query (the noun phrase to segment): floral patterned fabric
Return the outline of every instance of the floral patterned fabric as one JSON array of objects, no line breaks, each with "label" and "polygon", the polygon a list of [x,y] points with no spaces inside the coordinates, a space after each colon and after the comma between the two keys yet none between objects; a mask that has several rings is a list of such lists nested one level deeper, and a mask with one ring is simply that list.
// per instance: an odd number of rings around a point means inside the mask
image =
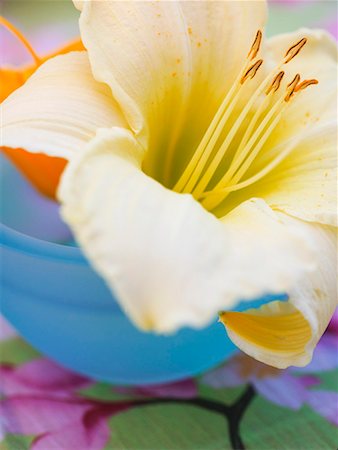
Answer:
[{"label": "floral patterned fabric", "polygon": [[336,448],[338,436],[338,312],[317,348],[312,362],[307,368],[292,368],[282,371],[263,365],[239,352],[222,366],[199,377],[165,385],[124,387],[99,383],[68,371],[40,355],[15,333],[4,321],[1,325],[1,360],[0,375],[2,396],[0,406],[2,450],[26,449],[39,450],[104,450],[174,450],[257,449],[320,450]]}]

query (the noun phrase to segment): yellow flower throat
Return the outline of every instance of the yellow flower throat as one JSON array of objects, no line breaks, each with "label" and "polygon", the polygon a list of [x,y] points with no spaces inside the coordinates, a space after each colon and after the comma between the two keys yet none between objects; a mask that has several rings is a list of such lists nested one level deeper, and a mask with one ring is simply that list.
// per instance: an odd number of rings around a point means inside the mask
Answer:
[{"label": "yellow flower throat", "polygon": [[[276,94],[280,87],[285,73],[281,67],[288,63],[299,53],[308,40],[304,37],[288,49],[282,61],[253,89],[249,99],[234,119],[235,109],[243,99],[245,88],[256,76],[263,63],[262,59],[257,58],[261,46],[262,32],[258,30],[250,51],[240,72],[221,104],[187,165],[173,187],[174,191],[181,193],[191,193],[207,210],[212,211],[223,202],[230,193],[244,188],[259,180],[274,169],[295,147],[294,141],[289,145],[284,145],[266,165],[257,172],[245,179],[249,169],[280,121],[290,102],[296,94],[311,85],[319,83],[315,79],[300,81],[300,75],[296,74],[286,87],[283,95]],[[222,163],[223,170],[225,157],[228,162],[221,175],[217,171]],[[223,130],[227,130],[225,137]]]}]

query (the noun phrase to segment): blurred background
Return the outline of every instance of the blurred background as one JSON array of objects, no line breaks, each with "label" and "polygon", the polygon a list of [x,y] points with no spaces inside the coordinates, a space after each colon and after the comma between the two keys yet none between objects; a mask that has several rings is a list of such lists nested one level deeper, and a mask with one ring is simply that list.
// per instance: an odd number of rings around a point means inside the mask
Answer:
[{"label": "blurred background", "polygon": [[[77,21],[78,13],[74,7],[71,0],[0,0],[0,14],[9,20],[25,34],[29,37],[30,41],[37,52],[42,55],[75,37],[79,34]],[[292,31],[300,27],[318,27],[325,28],[337,38],[337,2],[333,0],[274,0],[270,2],[269,18],[267,32],[269,36],[283,32]],[[7,63],[20,64],[27,60],[27,54],[20,45],[6,30],[0,29],[0,50],[1,64]]]}]

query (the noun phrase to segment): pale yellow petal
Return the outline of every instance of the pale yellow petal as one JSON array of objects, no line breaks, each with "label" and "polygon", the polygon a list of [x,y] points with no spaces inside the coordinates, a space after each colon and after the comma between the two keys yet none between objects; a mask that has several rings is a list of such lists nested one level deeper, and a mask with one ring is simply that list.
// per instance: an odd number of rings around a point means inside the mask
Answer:
[{"label": "pale yellow petal", "polygon": [[63,177],[59,194],[63,216],[72,229],[79,243],[93,265],[116,294],[121,305],[130,317],[139,327],[160,332],[172,332],[184,325],[198,327],[206,325],[215,318],[218,310],[231,308],[242,298],[252,299],[268,292],[281,292],[293,285],[311,266],[311,254],[306,235],[300,234],[285,226],[263,201],[253,200],[242,205],[222,221],[209,213],[189,194],[179,194],[169,190],[143,173],[141,167],[144,152],[130,132],[116,128],[111,130],[101,130],[89,144],[84,152],[70,162]]},{"label": "pale yellow petal", "polygon": [[306,233],[300,233],[296,227],[286,226],[280,221],[279,215],[272,210],[262,199],[253,198],[241,204],[221,219],[228,240],[233,243],[234,250],[229,259],[229,266],[226,273],[232,279],[232,288],[236,293],[237,297],[251,299],[265,293],[282,293],[298,279],[304,269],[309,270],[313,269],[312,258],[312,247],[310,241],[310,236]]},{"label": "pale yellow petal", "polygon": [[132,128],[140,134],[144,144],[146,136],[149,148],[154,140],[158,144],[162,134],[166,132],[167,139],[173,131],[172,126],[181,109],[189,87],[189,78],[190,62],[188,42],[181,12],[177,2],[138,2],[88,1],[81,4],[80,30],[82,39],[87,49],[95,78],[108,84],[123,109]]},{"label": "pale yellow petal", "polygon": [[[273,159],[280,155],[281,159],[274,169],[258,181],[243,189],[230,195],[227,199],[225,206],[228,211],[240,203],[253,196],[262,198],[269,204],[272,209],[282,211],[306,221],[315,222],[331,225],[337,224],[337,136],[336,121],[329,123],[324,123],[292,137],[282,145],[277,145]],[[247,177],[254,176],[268,164],[265,160],[259,168],[255,168]],[[289,155],[283,158],[283,152]]]},{"label": "pale yellow petal", "polygon": [[285,368],[291,365],[304,366],[310,362],[314,348],[328,325],[337,304],[337,230],[331,227],[306,223],[284,216],[283,220],[297,226],[301,232],[311,233],[313,242],[316,247],[316,267],[315,271],[295,285],[289,292],[289,300],[285,302],[274,302],[266,305],[257,310],[250,310],[243,313],[226,313],[220,318],[225,325],[229,336],[238,347],[261,362],[280,368]]},{"label": "pale yellow petal", "polygon": [[107,83],[126,114],[132,128],[148,151],[143,164],[147,173],[169,185],[175,172],[179,172],[196,147],[229,87],[244,63],[258,28],[262,27],[266,14],[265,2],[231,2],[224,1],[178,2],[156,1],[138,2],[88,1],[75,4],[81,11],[80,26],[82,39],[87,49],[96,79]]},{"label": "pale yellow petal", "polygon": [[29,78],[25,84],[10,95],[1,105],[2,119],[2,127],[1,146],[16,148],[22,148],[33,153],[44,153],[50,156],[56,156],[68,159],[94,136],[97,127],[122,126],[127,126],[119,107],[112,97],[108,87],[95,81],[91,73],[86,52],[72,52],[67,54],[58,56],[47,61]]}]

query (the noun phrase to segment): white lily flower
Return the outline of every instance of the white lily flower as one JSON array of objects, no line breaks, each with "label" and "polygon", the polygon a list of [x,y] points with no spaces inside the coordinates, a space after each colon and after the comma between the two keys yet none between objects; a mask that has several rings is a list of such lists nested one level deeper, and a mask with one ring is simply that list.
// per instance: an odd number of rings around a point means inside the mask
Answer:
[{"label": "white lily flower", "polygon": [[268,293],[288,293],[288,302],[276,301],[258,309],[242,313],[224,312],[220,316],[232,340],[243,350],[259,360],[280,368],[307,364],[334,311],[337,299],[336,284],[337,169],[336,152],[336,88],[337,56],[336,45],[326,32],[305,29],[264,41],[262,31],[266,16],[266,2],[244,2],[240,1],[156,2],[79,1],[81,37],[87,51],[58,56],[42,65],[23,86],[3,103],[3,145],[70,159],[58,190],[63,216],[72,229],[86,255],[114,292],[126,313],[142,329],[165,333],[173,332],[182,326],[202,327],[211,322],[219,311],[228,311],[241,299],[252,299]]}]

